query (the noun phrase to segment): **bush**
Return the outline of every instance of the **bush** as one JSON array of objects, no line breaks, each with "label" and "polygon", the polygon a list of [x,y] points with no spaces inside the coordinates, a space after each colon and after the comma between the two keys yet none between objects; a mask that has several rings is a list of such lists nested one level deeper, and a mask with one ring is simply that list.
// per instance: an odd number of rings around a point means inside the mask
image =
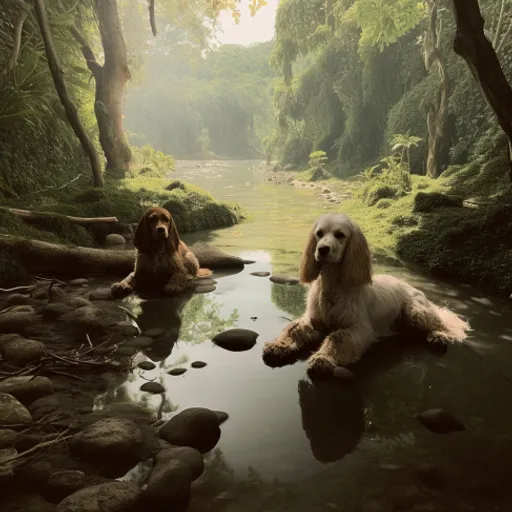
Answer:
[{"label": "bush", "polygon": [[462,207],[463,203],[462,197],[450,196],[442,193],[436,192],[427,193],[423,192],[419,192],[415,197],[413,211],[415,213],[429,213],[438,208],[445,207]]},{"label": "bush", "polygon": [[381,199],[376,202],[375,204],[376,208],[381,209],[386,209],[393,205],[393,201],[390,199],[388,199],[384,198],[386,199]]},{"label": "bush", "polygon": [[373,206],[379,201],[383,199],[395,199],[399,196],[399,192],[398,188],[389,185],[377,183],[374,183],[369,186],[365,187],[363,191],[363,199],[365,203],[369,206]]}]

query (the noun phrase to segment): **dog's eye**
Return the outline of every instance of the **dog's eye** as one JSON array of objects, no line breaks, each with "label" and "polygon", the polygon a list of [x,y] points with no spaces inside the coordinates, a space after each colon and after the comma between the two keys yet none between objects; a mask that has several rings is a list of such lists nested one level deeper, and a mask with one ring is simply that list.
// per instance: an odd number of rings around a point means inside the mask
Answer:
[{"label": "dog's eye", "polygon": [[339,231],[334,233],[336,234],[334,235],[336,239],[343,239],[345,236],[346,235],[342,232]]},{"label": "dog's eye", "polygon": [[149,221],[153,223],[157,221],[158,219],[158,217],[154,215],[153,215],[149,217]]},{"label": "dog's eye", "polygon": [[323,236],[323,231],[319,230],[320,231],[317,231],[316,235],[318,238],[322,238]]}]

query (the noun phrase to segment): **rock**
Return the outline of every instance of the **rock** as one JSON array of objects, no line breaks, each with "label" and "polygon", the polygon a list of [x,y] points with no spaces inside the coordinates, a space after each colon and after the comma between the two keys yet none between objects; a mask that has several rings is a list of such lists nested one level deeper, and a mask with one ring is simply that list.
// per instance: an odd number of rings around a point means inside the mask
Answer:
[{"label": "rock", "polygon": [[154,394],[158,394],[163,393],[165,392],[165,388],[159,383],[155,382],[145,382],[140,388],[141,391],[143,391]]},{"label": "rock", "polygon": [[417,474],[420,481],[425,486],[430,489],[437,490],[441,490],[445,487],[446,483],[446,479],[441,468],[430,464],[423,464],[418,470]]},{"label": "rock", "polygon": [[53,473],[48,480],[43,495],[50,503],[58,503],[72,494],[84,487],[86,483],[86,479],[85,475],[82,471],[74,470],[61,470]]},{"label": "rock", "polygon": [[256,261],[255,260],[243,259],[241,260],[244,265],[250,265],[256,263]]},{"label": "rock", "polygon": [[33,299],[20,293],[15,293],[10,295],[9,295],[5,302],[3,304],[3,308],[8,308],[12,306],[21,305],[32,305]]},{"label": "rock", "polygon": [[213,284],[209,285],[200,285],[195,287],[194,292],[199,294],[202,293],[210,293],[216,290],[216,286]]},{"label": "rock", "polygon": [[50,416],[56,414],[58,410],[59,412],[60,406],[59,400],[55,397],[51,395],[47,395],[33,401],[29,406],[28,409],[34,420],[35,421],[42,419],[43,417]]},{"label": "rock", "polygon": [[93,303],[88,300],[82,297],[73,297],[68,301],[68,305],[74,309],[82,307],[93,307]]},{"label": "rock", "polygon": [[32,362],[39,361],[44,354],[45,349],[43,343],[33,340],[20,337],[5,344],[2,349],[2,354],[5,360],[22,367],[27,365]]},{"label": "rock", "polygon": [[131,482],[115,481],[90,487],[80,490],[61,501],[57,507],[57,512],[128,512],[134,509],[141,496],[141,491],[137,485]]},{"label": "rock", "polygon": [[154,339],[164,335],[165,334],[165,330],[160,328],[153,328],[144,332],[143,335]]},{"label": "rock", "polygon": [[49,301],[53,303],[59,302],[62,303],[66,303],[69,301],[70,297],[68,293],[65,290],[58,286],[53,286],[50,288],[49,297]]},{"label": "rock", "polygon": [[[10,448],[14,446],[16,442],[18,435],[14,430],[8,429],[0,429],[0,449]],[[0,411],[0,418],[2,413]]]},{"label": "rock", "polygon": [[124,320],[126,321],[119,322],[115,327],[118,332],[128,337],[137,336],[139,333],[139,329],[129,320]]},{"label": "rock", "polygon": [[188,370],[185,368],[172,368],[168,373],[169,375],[174,376],[179,376],[184,374]]},{"label": "rock", "polygon": [[31,403],[37,399],[43,396],[52,394],[54,390],[53,383],[47,377],[35,376],[17,376],[15,377],[10,377],[0,382],[0,393],[9,393],[21,402],[26,405]]},{"label": "rock", "polygon": [[54,302],[56,303],[51,303],[47,305],[43,308],[42,313],[43,317],[51,319],[58,318],[67,313],[71,312],[73,308],[69,305],[64,303]]},{"label": "rock", "polygon": [[91,291],[88,295],[88,299],[91,301],[94,301],[109,300],[113,299],[111,288],[102,287]]},{"label": "rock", "polygon": [[0,466],[0,485],[5,481],[3,480],[13,476],[15,468],[12,460],[7,461],[7,459],[10,459],[18,454],[18,451],[13,447],[9,447],[5,448],[0,448],[0,461],[5,461]]},{"label": "rock", "polygon": [[39,320],[35,310],[32,306],[21,306],[19,307],[30,308],[29,310],[18,311],[12,310],[0,314],[0,332],[23,332],[28,327],[36,324]]},{"label": "rock", "polygon": [[168,461],[157,463],[151,472],[148,481],[146,491],[147,497],[153,502],[164,504],[170,510],[179,509],[189,500],[190,487],[192,480],[191,472],[188,466],[179,460],[168,460]]},{"label": "rock", "polygon": [[138,349],[146,348],[152,344],[154,340],[152,338],[145,336],[139,336],[137,337],[132,339],[124,343],[125,347],[126,345]]},{"label": "rock", "polygon": [[171,444],[178,446],[188,446],[196,449],[202,453],[206,453],[214,448],[220,438],[220,430],[219,425],[228,417],[223,413],[217,413],[209,409],[197,407],[186,409],[172,418],[160,428],[158,433],[160,437]]},{"label": "rock", "polygon": [[123,236],[119,234],[111,233],[106,236],[104,241],[105,245],[124,245],[126,244],[126,240]]},{"label": "rock", "polygon": [[0,392],[0,424],[4,427],[21,427],[30,425],[32,421],[32,418],[29,412],[16,398],[9,394]]},{"label": "rock", "polygon": [[223,332],[215,336],[212,341],[217,345],[227,350],[236,352],[249,350],[253,348],[256,343],[256,339],[258,338],[258,334],[253,331],[245,329],[232,329]]},{"label": "rock", "polygon": [[148,371],[152,370],[156,368],[156,366],[153,362],[149,361],[143,361],[138,364],[138,367],[143,370]]},{"label": "rock", "polygon": [[62,321],[72,324],[76,328],[88,331],[101,331],[107,329],[108,325],[101,310],[94,306],[83,306],[61,317]]},{"label": "rock", "polygon": [[11,334],[6,334],[0,335],[0,351],[2,350],[3,346],[12,341],[20,338],[20,335],[16,333],[9,333]]},{"label": "rock", "polygon": [[333,377],[338,380],[344,382],[342,381],[348,382],[354,380],[355,376],[351,371],[344,367],[338,366],[334,368],[333,373]]},{"label": "rock", "polygon": [[195,286],[199,286],[216,285],[217,283],[218,282],[213,279],[209,278],[202,278],[194,280]]},{"label": "rock", "polygon": [[135,422],[127,419],[117,418],[104,418],[90,425],[80,432],[74,435],[69,444],[72,453],[86,460],[96,461],[98,458],[106,461],[118,459],[122,461],[128,461],[139,462],[141,455],[144,442],[144,437],[140,429]]},{"label": "rock", "polygon": [[201,476],[204,470],[204,463],[203,458],[200,452],[192,447],[184,446],[180,447],[170,447],[162,450],[156,455],[155,460],[156,464],[167,462],[171,460],[176,460],[181,462],[187,466],[191,472],[192,480],[195,480]]},{"label": "rock", "polygon": [[300,281],[296,278],[294,278],[286,276],[276,275],[272,275],[269,279],[270,279],[270,281],[277,284],[288,285],[298,285]]},{"label": "rock", "polygon": [[17,493],[8,498],[2,498],[2,512],[55,512],[56,508],[54,504],[49,503],[41,496],[37,494],[28,493]]},{"label": "rock", "polygon": [[407,510],[411,510],[414,505],[423,500],[424,496],[416,485],[393,485],[387,488],[386,493],[390,500],[392,501],[396,508]]},{"label": "rock", "polygon": [[69,280],[69,285],[74,286],[80,286],[87,285],[89,282],[89,280],[85,278],[78,278],[70,281]]},{"label": "rock", "polygon": [[207,366],[207,363],[202,361],[195,361],[191,363],[191,367],[195,369],[199,369],[203,368]]},{"label": "rock", "polygon": [[433,432],[439,434],[445,434],[454,432],[465,431],[466,429],[464,425],[457,419],[449,413],[439,408],[435,408],[423,412],[417,415],[417,419],[427,428]]},{"label": "rock", "polygon": [[265,272],[261,271],[259,272],[252,272],[251,274],[252,276],[261,277],[268,277],[272,274],[269,272]]}]

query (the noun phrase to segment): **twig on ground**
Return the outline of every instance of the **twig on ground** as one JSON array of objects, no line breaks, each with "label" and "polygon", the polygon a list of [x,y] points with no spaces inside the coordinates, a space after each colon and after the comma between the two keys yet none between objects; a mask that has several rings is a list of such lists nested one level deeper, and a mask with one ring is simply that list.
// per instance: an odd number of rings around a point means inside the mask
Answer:
[{"label": "twig on ground", "polygon": [[8,293],[24,291],[28,291],[32,289],[34,287],[31,285],[26,285],[24,286],[19,286],[11,288],[0,288],[0,293]]}]

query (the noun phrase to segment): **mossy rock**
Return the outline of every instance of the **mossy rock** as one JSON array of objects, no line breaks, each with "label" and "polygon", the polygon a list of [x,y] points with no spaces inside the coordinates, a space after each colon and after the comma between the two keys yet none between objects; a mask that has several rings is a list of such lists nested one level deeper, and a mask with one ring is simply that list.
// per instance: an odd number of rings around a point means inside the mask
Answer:
[{"label": "mossy rock", "polygon": [[316,181],[327,180],[332,177],[325,169],[321,168],[318,168],[314,169],[311,175],[311,177],[309,181]]},{"label": "mossy rock", "polygon": [[437,192],[426,193],[424,192],[419,192],[415,197],[413,211],[415,213],[429,213],[436,209],[443,207],[462,207],[463,203],[462,197],[452,196]]},{"label": "mossy rock", "polygon": [[178,180],[174,180],[165,187],[165,189],[168,191],[172,191],[176,189],[186,190],[185,184],[182,181]]},{"label": "mossy rock", "polygon": [[412,215],[397,215],[391,219],[391,223],[393,226],[400,227],[410,227],[417,226],[419,223],[419,219]]},{"label": "mossy rock", "polygon": [[379,209],[386,209],[392,206],[393,204],[393,200],[389,199],[381,199],[374,205]]},{"label": "mossy rock", "polygon": [[376,205],[380,200],[385,199],[395,199],[399,196],[399,192],[398,188],[389,185],[379,184],[375,184],[366,190],[364,195],[367,205],[372,206]]}]

